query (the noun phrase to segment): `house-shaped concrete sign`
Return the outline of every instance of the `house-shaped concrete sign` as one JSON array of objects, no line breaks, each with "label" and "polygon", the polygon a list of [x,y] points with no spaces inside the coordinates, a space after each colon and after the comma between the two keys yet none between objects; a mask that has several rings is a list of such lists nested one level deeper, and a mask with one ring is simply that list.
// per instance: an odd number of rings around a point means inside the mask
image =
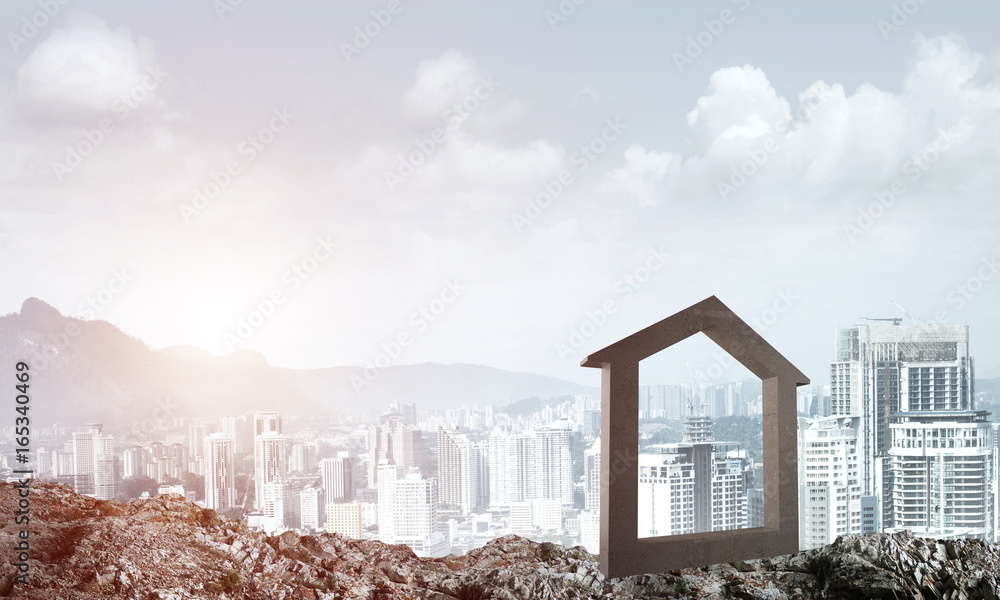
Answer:
[{"label": "house-shaped concrete sign", "polygon": [[[619,577],[792,553],[798,550],[798,512],[796,387],[810,383],[805,376],[714,295],[588,356],[580,366],[602,368],[601,404],[600,569],[608,577]],[[762,380],[763,390],[764,527],[645,538],[638,538],[638,406],[639,362],[701,331]]]}]

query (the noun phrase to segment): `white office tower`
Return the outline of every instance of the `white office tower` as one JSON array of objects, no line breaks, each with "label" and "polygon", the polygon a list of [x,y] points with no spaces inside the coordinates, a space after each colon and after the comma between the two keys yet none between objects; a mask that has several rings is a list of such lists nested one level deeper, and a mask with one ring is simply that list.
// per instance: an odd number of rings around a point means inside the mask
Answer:
[{"label": "white office tower", "polygon": [[964,325],[902,326],[895,324],[869,324],[836,329],[835,358],[830,367],[830,415],[860,417],[858,446],[861,494],[879,497],[884,527],[891,527],[894,513],[889,482],[883,475],[887,470],[890,444],[889,429],[892,415],[900,412],[923,411],[967,411],[973,409],[974,387],[974,366],[969,347],[969,327]]},{"label": "white office tower", "polygon": [[993,543],[1000,543],[1000,423],[993,422],[991,426],[992,441],[991,458],[990,462],[991,466],[991,471],[990,484],[992,504],[992,536],[990,540]]},{"label": "white office tower", "polygon": [[886,533],[909,530],[918,536],[946,539],[965,538],[988,539],[991,535],[993,512],[991,493],[991,456],[993,452],[992,427],[986,411],[915,411],[896,414],[890,427],[890,488],[892,492],[892,524],[885,528]]},{"label": "white office tower", "polygon": [[123,477],[128,478],[142,477],[146,475],[146,465],[149,460],[149,452],[144,448],[137,445],[133,445],[123,451],[122,461],[123,473]]},{"label": "white office tower", "polygon": [[[255,428],[256,418],[248,415],[238,415],[222,417],[220,421],[221,431],[234,441],[234,453],[252,452],[255,435],[254,428]],[[280,418],[276,413],[259,413],[277,416],[277,425],[270,424],[269,421],[268,427],[273,429],[276,426],[278,433],[281,433]],[[266,418],[262,416],[262,422]]]},{"label": "white office tower", "polygon": [[308,444],[296,444],[291,447],[288,467],[290,472],[305,474],[313,473],[317,467],[316,451],[315,446]]},{"label": "white office tower", "polygon": [[581,544],[590,552],[595,554],[599,553],[600,531],[600,492],[601,470],[601,439],[598,437],[590,448],[584,452],[584,485],[585,509],[580,513],[579,518],[581,534]]},{"label": "white office tower", "polygon": [[399,468],[384,461],[378,467],[378,508],[379,540],[389,544],[407,544],[419,557],[438,557],[446,555],[449,551],[447,537],[441,532],[435,532],[437,495],[436,481],[424,479],[418,469],[412,469],[402,476]]},{"label": "white office tower", "polygon": [[52,473],[52,456],[50,451],[44,447],[37,448],[35,459],[34,474],[38,478],[50,476]]},{"label": "white office tower", "polygon": [[329,503],[325,505],[326,517],[325,532],[330,533],[336,533],[357,540],[363,539],[363,529],[364,519],[362,503],[357,501],[351,502],[339,502]]},{"label": "white office tower", "polygon": [[102,435],[102,423],[88,423],[84,432],[73,432],[72,439],[74,488],[78,493],[105,500],[114,499],[116,490],[116,459],[115,441],[113,437]]},{"label": "white office tower", "polygon": [[734,442],[683,443],[655,445],[639,455],[638,537],[650,537],[746,528],[748,516],[747,505],[747,491],[752,475],[752,466],[744,451]]},{"label": "white office tower", "polygon": [[116,470],[116,445],[115,440],[112,436],[96,434],[93,439],[94,455],[94,495],[97,499],[104,500],[114,499],[116,494],[117,475]]},{"label": "white office tower", "polygon": [[86,430],[82,432],[73,432],[72,437],[74,488],[77,493],[85,495],[94,495],[94,436],[100,434],[102,424],[91,423],[86,425]]},{"label": "white office tower", "polygon": [[283,482],[287,474],[287,438],[273,430],[268,430],[255,438],[255,472],[254,472],[256,507],[267,514],[268,510],[264,496],[263,489],[266,484]]},{"label": "white office tower", "polygon": [[300,504],[301,526],[304,529],[309,529],[316,530],[324,526],[326,518],[326,503],[324,497],[324,491],[322,488],[310,487],[300,491]]},{"label": "white office tower", "polygon": [[302,481],[285,479],[265,483],[262,487],[262,511],[265,517],[265,529],[269,531],[280,531],[288,529],[298,529],[301,525],[301,493],[305,487]]},{"label": "white office tower", "polygon": [[202,423],[195,422],[189,425],[188,434],[188,448],[191,456],[193,457],[204,456],[204,447],[205,429]]},{"label": "white office tower", "polygon": [[571,445],[572,423],[567,419],[561,419],[535,432],[535,449],[537,465],[535,470],[538,481],[536,492],[536,499],[558,500],[564,507],[574,507]]},{"label": "white office tower", "polygon": [[437,443],[439,499],[440,503],[458,508],[465,514],[483,509],[488,501],[489,480],[485,453],[488,447],[473,442],[450,425],[443,425],[438,428]]},{"label": "white office tower", "polygon": [[354,460],[347,451],[339,451],[337,457],[324,459],[320,463],[320,468],[322,483],[326,496],[327,502],[339,502],[353,500],[355,496],[354,487]]},{"label": "white office tower", "polygon": [[[827,417],[812,420],[800,419],[798,442],[799,486],[799,541],[801,550],[816,548],[832,543],[839,535],[873,533],[877,532],[874,496],[861,496],[858,449],[859,417]],[[863,505],[868,508],[869,515],[863,519]]]},{"label": "white office tower", "polygon": [[417,467],[425,474],[430,472],[430,458],[421,434],[421,430],[406,423],[397,417],[393,417],[380,425],[373,433],[370,446],[369,487],[376,487],[377,481],[377,468],[381,461],[386,460],[401,468]]},{"label": "white office tower", "polygon": [[282,420],[279,412],[270,411],[254,412],[254,421],[253,432],[254,438],[268,432],[282,434]]},{"label": "white office tower", "polygon": [[224,433],[215,433],[203,439],[202,447],[204,452],[205,507],[219,511],[230,509],[236,506],[237,496],[235,486],[234,441]]},{"label": "white office tower", "polygon": [[488,465],[490,476],[490,506],[496,508],[509,507],[511,503],[537,499],[549,499],[558,500],[565,506],[573,506],[573,483],[570,447],[571,423],[567,420],[561,420],[540,430],[520,433],[512,433],[496,430],[490,434],[488,454]]}]

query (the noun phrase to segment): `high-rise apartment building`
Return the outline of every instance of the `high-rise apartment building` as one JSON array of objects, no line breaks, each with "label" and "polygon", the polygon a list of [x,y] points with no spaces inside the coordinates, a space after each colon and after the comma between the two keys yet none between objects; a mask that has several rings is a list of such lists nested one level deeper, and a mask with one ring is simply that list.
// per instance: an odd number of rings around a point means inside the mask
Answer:
[{"label": "high-rise apartment building", "polygon": [[204,452],[205,503],[207,508],[219,511],[236,507],[237,496],[235,486],[234,441],[224,433],[219,432],[211,435],[203,439],[202,447]]},{"label": "high-rise apartment building", "polygon": [[876,501],[874,496],[864,496],[861,492],[858,447],[860,417],[830,417],[812,420],[801,419],[799,429],[799,526],[800,549],[804,550],[831,544],[839,535],[875,533],[877,529]]},{"label": "high-rise apartment building", "polygon": [[400,417],[392,417],[377,427],[373,433],[370,451],[372,458],[369,470],[369,487],[376,487],[377,482],[378,466],[380,461],[387,460],[395,466],[408,469],[412,467],[419,468],[424,475],[429,475],[431,470],[430,458],[421,434],[421,430],[406,423]]},{"label": "high-rise apartment building", "polygon": [[441,532],[436,531],[437,486],[435,479],[425,480],[418,469],[409,469],[405,472],[384,460],[378,467],[378,510],[379,540],[389,544],[407,544],[419,557],[437,557],[447,555],[449,548],[447,537]]},{"label": "high-rise apartment building", "polygon": [[322,484],[327,502],[340,502],[353,500],[355,496],[354,491],[354,461],[348,451],[339,451],[337,457],[324,459],[320,463],[320,468],[322,480]]},{"label": "high-rise apartment building", "polygon": [[317,530],[325,525],[326,517],[326,506],[324,489],[315,487],[309,487],[304,489],[300,493],[300,509],[301,527],[305,529]]},{"label": "high-rise apartment building", "polygon": [[264,485],[283,482],[287,474],[287,438],[271,429],[255,437],[255,469],[254,474],[256,507],[266,513],[268,512],[264,492]]},{"label": "high-rise apartment building", "polygon": [[72,440],[74,488],[78,493],[106,500],[114,498],[116,493],[117,467],[115,443],[114,437],[102,434],[103,425],[98,423],[88,423],[84,432],[73,432]]},{"label": "high-rise apartment building", "polygon": [[282,420],[279,412],[269,411],[254,413],[253,435],[255,440],[257,436],[270,432],[278,434],[282,434]]},{"label": "high-rise apartment building", "polygon": [[560,501],[563,506],[573,507],[573,488],[571,446],[571,421],[561,419],[536,431],[516,433],[494,430],[490,435],[488,451],[488,468],[490,476],[490,506],[495,507],[505,507],[512,503],[538,499],[551,499]]},{"label": "high-rise apartment building", "polygon": [[993,429],[985,411],[912,411],[896,414],[890,426],[890,461],[892,522],[884,531],[891,532],[908,530],[921,537],[993,539],[993,521],[992,479]]},{"label": "high-rise apartment building", "polygon": [[466,514],[484,508],[489,501],[489,479],[485,453],[487,449],[485,445],[475,443],[449,425],[439,427],[437,438],[439,501],[443,504],[459,507]]},{"label": "high-rise apartment building", "polygon": [[[897,421],[929,423],[935,420],[944,423],[963,418],[958,414],[974,410],[974,361],[970,353],[968,325],[926,325],[902,326],[894,320],[893,324],[867,324],[838,329],[835,338],[835,359],[830,366],[830,413],[834,416],[853,416],[859,419],[857,441],[858,469],[862,496],[874,496],[880,505],[878,519],[882,530],[894,530],[904,526],[895,523],[895,519],[909,513],[909,508],[895,509],[894,502],[898,499],[910,508],[912,499],[897,485],[904,485],[898,470],[905,461],[893,458],[892,424]],[[951,476],[945,476],[941,485],[952,486]],[[902,456],[902,448],[898,448],[895,456]],[[933,429],[950,428],[944,425]]]}]

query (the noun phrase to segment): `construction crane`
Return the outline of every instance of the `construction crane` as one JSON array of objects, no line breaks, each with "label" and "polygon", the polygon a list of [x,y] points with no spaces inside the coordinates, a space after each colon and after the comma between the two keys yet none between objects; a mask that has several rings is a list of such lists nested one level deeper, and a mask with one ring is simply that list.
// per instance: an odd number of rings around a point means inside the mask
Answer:
[{"label": "construction crane", "polygon": [[877,318],[861,317],[861,319],[868,321],[892,321],[894,325],[898,325],[902,322],[902,318]]},{"label": "construction crane", "polygon": [[928,324],[917,317],[897,302],[891,299],[889,300],[900,309],[905,315],[918,324],[924,326]]}]

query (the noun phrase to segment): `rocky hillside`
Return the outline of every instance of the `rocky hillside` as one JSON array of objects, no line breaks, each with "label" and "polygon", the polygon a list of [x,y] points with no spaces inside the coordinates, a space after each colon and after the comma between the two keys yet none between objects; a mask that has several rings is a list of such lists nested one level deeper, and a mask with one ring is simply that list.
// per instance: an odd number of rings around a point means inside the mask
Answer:
[{"label": "rocky hillside", "polygon": [[[35,483],[31,495],[31,570],[29,588],[16,583],[13,550],[18,527],[6,517],[0,537],[0,596],[44,600],[111,599],[158,600],[216,599],[305,600],[356,599],[512,600],[598,598],[728,598],[751,599],[811,598],[873,598],[998,599],[999,548],[977,541],[938,542],[908,535],[846,536],[831,546],[794,555],[607,581],[599,572],[593,556],[579,549],[568,549],[508,536],[460,558],[418,559],[408,548],[329,535],[301,537],[289,532],[275,538],[249,531],[240,523],[229,521],[174,495],[120,504],[81,497],[64,485]],[[0,482],[0,506],[9,515],[16,503],[14,485]]]}]

